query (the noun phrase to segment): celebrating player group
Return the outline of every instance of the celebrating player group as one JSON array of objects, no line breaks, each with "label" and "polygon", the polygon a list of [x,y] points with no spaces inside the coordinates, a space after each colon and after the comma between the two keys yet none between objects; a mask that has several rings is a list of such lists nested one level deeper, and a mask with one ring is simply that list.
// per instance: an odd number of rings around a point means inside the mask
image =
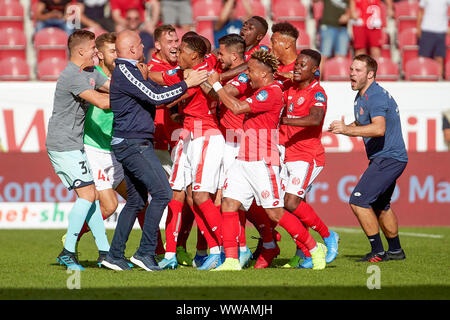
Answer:
[{"label": "celebrating player group", "polygon": [[[136,266],[149,271],[176,269],[179,265],[192,266],[200,270],[240,270],[249,266],[250,259],[256,260],[253,268],[267,268],[280,253],[278,243],[282,239],[276,228],[281,227],[289,234],[297,249],[284,268],[301,268],[322,270],[338,256],[339,235],[328,227],[306,200],[307,193],[325,165],[325,154],[321,139],[328,97],[319,80],[318,73],[321,57],[318,51],[307,49],[298,52],[296,48],[298,29],[286,22],[273,24],[270,48],[260,43],[269,29],[264,18],[254,16],[245,22],[239,34],[226,35],[219,40],[219,47],[212,51],[208,39],[189,31],[180,40],[173,26],[163,24],[155,29],[155,50],[148,65],[143,64],[143,47],[138,35],[130,31],[101,35],[96,40],[90,31],[77,30],[69,38],[70,62],[59,78],[56,90],[54,109],[49,125],[47,144],[48,153],[55,171],[68,188],[76,191],[78,197],[69,215],[69,224],[58,259],[59,263],[72,270],[84,270],[77,259],[77,243],[85,232],[91,230],[99,250],[98,265],[115,270],[131,270]],[[127,201],[120,214],[112,242],[108,244],[103,221],[115,212],[118,204],[115,191]],[[124,255],[127,239],[137,217],[142,230],[141,244],[129,261]],[[261,235],[257,249],[252,253],[246,243],[246,229],[247,219]],[[194,221],[198,227],[195,258],[187,252],[186,243]],[[159,224],[166,207],[165,247],[160,233]],[[319,233],[323,243],[314,239],[309,230]],[[100,63],[94,67],[93,59],[97,55]]]}]

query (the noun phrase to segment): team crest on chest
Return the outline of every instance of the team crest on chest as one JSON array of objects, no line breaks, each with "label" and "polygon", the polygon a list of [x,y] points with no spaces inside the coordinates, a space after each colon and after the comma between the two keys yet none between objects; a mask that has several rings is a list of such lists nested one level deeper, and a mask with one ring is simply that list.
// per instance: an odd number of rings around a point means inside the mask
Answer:
[{"label": "team crest on chest", "polygon": [[300,105],[304,103],[305,99],[304,97],[300,97],[297,101],[297,104]]}]

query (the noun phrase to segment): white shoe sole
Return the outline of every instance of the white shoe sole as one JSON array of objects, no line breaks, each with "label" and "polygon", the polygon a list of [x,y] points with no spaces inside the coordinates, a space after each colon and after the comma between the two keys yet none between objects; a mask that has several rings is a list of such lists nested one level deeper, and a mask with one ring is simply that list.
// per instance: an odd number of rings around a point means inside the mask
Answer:
[{"label": "white shoe sole", "polygon": [[101,265],[102,265],[109,269],[117,271],[125,271],[116,265],[110,263],[105,260],[104,259],[101,263]]}]

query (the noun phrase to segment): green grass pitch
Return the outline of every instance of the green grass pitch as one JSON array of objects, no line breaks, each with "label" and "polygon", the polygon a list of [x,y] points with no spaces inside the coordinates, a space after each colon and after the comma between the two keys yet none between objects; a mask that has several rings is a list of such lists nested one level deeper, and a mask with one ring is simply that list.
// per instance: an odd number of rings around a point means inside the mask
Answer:
[{"label": "green grass pitch", "polygon": [[[263,270],[247,269],[236,272],[221,272],[199,271],[191,267],[186,267],[158,272],[147,272],[137,267],[128,272],[118,272],[96,267],[96,261],[98,254],[91,234],[86,234],[79,244],[80,262],[86,269],[76,279],[55,261],[62,248],[61,237],[66,230],[0,230],[0,299],[84,299],[88,300],[103,299],[201,300],[288,300],[323,299],[330,300],[365,299],[450,300],[450,227],[430,228],[400,228],[401,242],[408,258],[403,261],[389,261],[375,265],[379,267],[376,271],[367,268],[375,264],[355,262],[355,260],[369,251],[368,241],[359,228],[335,228],[341,238],[338,258],[322,271],[281,268],[295,252],[294,244],[287,233],[280,229],[282,239],[280,243],[281,253],[274,261],[271,267]],[[133,255],[139,243],[141,230],[133,230],[127,243],[126,256]],[[254,250],[257,240],[250,238],[257,235],[254,228],[248,228],[247,239],[249,247]],[[188,251],[194,254],[196,233],[194,229],[188,241]],[[369,289],[367,284],[376,285],[375,276],[379,279],[379,289]],[[113,230],[107,230],[109,239],[112,240]],[[79,285],[79,290],[68,288]],[[314,238],[320,239],[313,230]]]}]

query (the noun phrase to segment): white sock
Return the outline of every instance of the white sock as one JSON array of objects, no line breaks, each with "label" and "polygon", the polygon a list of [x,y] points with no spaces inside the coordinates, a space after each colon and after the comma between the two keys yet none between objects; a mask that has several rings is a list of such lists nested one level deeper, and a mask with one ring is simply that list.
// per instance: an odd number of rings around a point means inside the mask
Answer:
[{"label": "white sock", "polygon": [[219,246],[215,246],[215,247],[210,248],[210,254],[220,254],[221,250],[220,252],[220,248]]},{"label": "white sock", "polygon": [[177,253],[171,252],[165,252],[164,258],[166,259],[170,259],[174,257],[176,254]]},{"label": "white sock", "polygon": [[317,244],[313,249],[309,250],[310,253],[314,253],[318,248]]},{"label": "white sock", "polygon": [[268,249],[272,249],[276,248],[276,245],[274,241],[270,241],[272,242],[264,242],[263,244],[263,248]]},{"label": "white sock", "polygon": [[240,252],[246,252],[247,250],[247,246],[240,246],[239,248]]}]

